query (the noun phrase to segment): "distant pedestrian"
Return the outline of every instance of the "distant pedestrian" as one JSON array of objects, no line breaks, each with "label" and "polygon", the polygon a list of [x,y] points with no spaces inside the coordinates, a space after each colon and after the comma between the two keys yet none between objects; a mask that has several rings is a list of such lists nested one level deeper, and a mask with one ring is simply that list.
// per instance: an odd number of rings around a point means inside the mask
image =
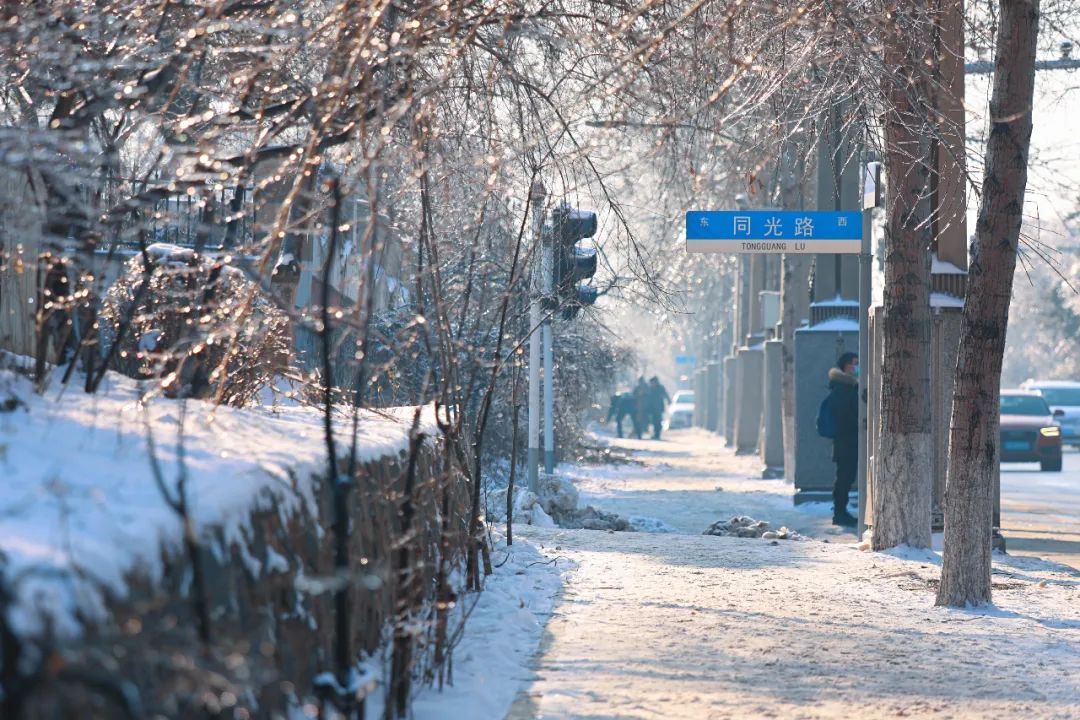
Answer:
[{"label": "distant pedestrian", "polygon": [[654,376],[650,380],[648,389],[647,400],[647,410],[648,422],[653,426],[653,438],[659,440],[661,435],[661,430],[663,414],[666,404],[670,403],[671,399],[666,389],[659,381],[658,377]]},{"label": "distant pedestrian", "polygon": [[643,375],[639,380],[633,391],[634,407],[633,423],[634,437],[640,440],[648,422],[647,415],[648,405],[649,387]]},{"label": "distant pedestrian", "polygon": [[836,364],[828,373],[830,393],[827,403],[827,410],[831,414],[833,447],[833,459],[836,464],[836,477],[833,490],[833,524],[846,527],[855,527],[858,520],[847,511],[850,490],[856,481],[858,466],[859,431],[858,426],[858,389],[859,359],[857,354],[848,352],[841,355]]},{"label": "distant pedestrian", "polygon": [[636,405],[633,394],[629,392],[623,392],[611,396],[611,402],[606,422],[615,420],[616,424],[617,436],[622,439],[623,435],[623,420],[628,417],[630,418],[634,428],[638,427],[635,419]]}]

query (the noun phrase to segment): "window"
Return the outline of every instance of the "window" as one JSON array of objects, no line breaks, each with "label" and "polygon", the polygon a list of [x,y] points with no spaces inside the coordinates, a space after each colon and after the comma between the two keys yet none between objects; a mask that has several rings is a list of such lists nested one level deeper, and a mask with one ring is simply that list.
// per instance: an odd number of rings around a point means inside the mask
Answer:
[{"label": "window", "polygon": [[1050,387],[1037,389],[1046,401],[1048,405],[1055,406],[1080,406],[1080,388],[1062,388]]},{"label": "window", "polygon": [[1051,412],[1045,400],[1037,395],[1001,395],[1000,400],[1000,414],[1008,415],[1050,416]]}]

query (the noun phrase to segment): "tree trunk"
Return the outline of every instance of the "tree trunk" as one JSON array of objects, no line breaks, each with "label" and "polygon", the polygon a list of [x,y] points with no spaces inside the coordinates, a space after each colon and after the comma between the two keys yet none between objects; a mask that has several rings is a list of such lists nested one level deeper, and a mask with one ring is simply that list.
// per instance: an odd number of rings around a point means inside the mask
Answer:
[{"label": "tree trunk", "polygon": [[894,70],[884,78],[887,103],[885,122],[886,166],[890,181],[890,199],[886,229],[883,330],[882,399],[880,442],[875,463],[873,546],[876,551],[904,544],[914,547],[929,547],[931,540],[932,484],[931,407],[929,392],[930,330],[929,298],[931,229],[928,204],[930,147],[928,73],[929,44],[918,29],[929,26],[930,16],[925,0],[899,4],[885,31],[885,67]]},{"label": "tree trunk", "polygon": [[1018,243],[1022,222],[1032,121],[1034,70],[1039,14],[1039,0],[1000,0],[994,85],[989,107],[991,127],[987,142],[985,174],[968,281],[954,391],[945,503],[945,535],[944,562],[936,604],[959,606],[987,603],[991,598],[991,541],[995,478],[999,471],[999,400],[1000,378]]}]

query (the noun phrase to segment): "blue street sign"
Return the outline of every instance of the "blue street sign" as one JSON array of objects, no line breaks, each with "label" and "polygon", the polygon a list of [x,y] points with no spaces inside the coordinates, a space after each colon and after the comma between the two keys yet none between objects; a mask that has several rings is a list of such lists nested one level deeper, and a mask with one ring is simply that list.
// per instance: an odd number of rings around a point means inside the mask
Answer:
[{"label": "blue street sign", "polygon": [[692,365],[696,364],[696,356],[692,355],[675,355],[675,365]]},{"label": "blue street sign", "polygon": [[808,211],[746,210],[742,211],[687,211],[686,216],[686,246],[688,252],[766,253],[859,253],[861,244],[862,220],[860,211]]}]

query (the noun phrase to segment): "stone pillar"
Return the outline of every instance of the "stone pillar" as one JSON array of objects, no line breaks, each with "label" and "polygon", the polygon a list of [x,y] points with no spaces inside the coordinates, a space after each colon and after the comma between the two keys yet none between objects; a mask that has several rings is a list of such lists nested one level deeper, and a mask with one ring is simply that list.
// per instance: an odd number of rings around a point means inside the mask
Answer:
[{"label": "stone pillar", "polygon": [[718,401],[721,396],[720,388],[722,381],[720,365],[717,361],[711,361],[706,365],[705,380],[705,399],[707,408],[705,414],[705,428],[711,432],[717,432],[720,427],[720,409]]},{"label": "stone pillar", "polygon": [[745,335],[738,338],[739,344],[749,343],[747,336],[762,334],[764,326],[762,314],[762,307],[760,298],[761,292],[766,289],[766,258],[758,253],[749,257],[749,279],[748,300],[750,309],[749,318],[749,324]]},{"label": "stone pillar", "polygon": [[736,410],[737,394],[736,390],[737,358],[733,355],[723,359],[723,373],[724,393],[723,398],[724,428],[725,446],[730,447],[734,446],[735,438]]},{"label": "stone pillar", "polygon": [[858,324],[854,320],[836,318],[816,325],[800,329],[795,334],[795,458],[796,464],[794,476],[796,504],[813,501],[830,502],[835,476],[835,464],[832,460],[832,442],[817,435],[816,422],[819,406],[828,393],[828,372],[834,366],[839,355],[846,351],[858,352]]},{"label": "stone pillar", "polygon": [[940,92],[936,94],[944,122],[939,124],[941,139],[935,139],[932,147],[936,172],[932,176],[932,215],[933,231],[938,259],[966,271],[968,242],[966,229],[965,128],[964,17],[963,0],[935,0],[938,11],[938,43],[940,48],[937,72]]},{"label": "stone pillar", "polygon": [[693,369],[693,424],[697,427],[704,427],[706,411],[703,401],[705,397],[705,368],[700,366]]},{"label": "stone pillar", "polygon": [[[845,103],[838,103],[830,107],[818,145],[816,174],[817,184],[816,208],[822,211],[861,210],[862,168],[852,140],[844,128]],[[825,301],[840,298],[858,300],[858,263],[856,254],[815,255],[814,290],[813,301]]]},{"label": "stone pillar", "polygon": [[762,428],[761,455],[764,466],[763,477],[772,478],[784,477],[784,451],[782,417],[782,378],[783,342],[779,340],[771,340],[764,343],[764,389],[763,393],[764,407]]},{"label": "stone pillar", "polygon": [[762,349],[758,346],[753,348],[740,348],[736,357],[736,393],[735,444],[736,452],[741,454],[754,453],[758,448],[762,416],[763,372],[764,358]]}]

